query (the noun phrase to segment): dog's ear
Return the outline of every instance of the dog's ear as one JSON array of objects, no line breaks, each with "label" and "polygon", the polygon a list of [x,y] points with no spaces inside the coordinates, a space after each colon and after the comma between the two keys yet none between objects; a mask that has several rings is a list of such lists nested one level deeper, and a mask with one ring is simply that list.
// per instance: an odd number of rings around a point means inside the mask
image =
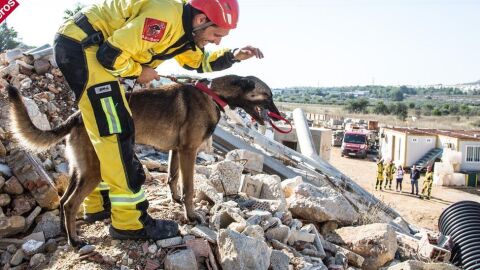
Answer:
[{"label": "dog's ear", "polygon": [[232,81],[231,84],[235,86],[239,86],[245,92],[253,90],[255,87],[255,82],[249,79],[245,78],[239,78]]}]

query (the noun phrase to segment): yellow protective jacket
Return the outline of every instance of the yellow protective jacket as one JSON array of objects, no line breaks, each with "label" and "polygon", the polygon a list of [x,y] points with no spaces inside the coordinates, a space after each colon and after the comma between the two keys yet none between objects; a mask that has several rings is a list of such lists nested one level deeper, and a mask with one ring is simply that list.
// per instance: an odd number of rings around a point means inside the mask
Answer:
[{"label": "yellow protective jacket", "polygon": [[107,0],[82,10],[95,30],[101,31],[104,37],[104,43],[100,45],[97,55],[99,62],[115,76],[126,77],[138,77],[141,73],[141,65],[147,65],[154,68],[166,60],[173,58],[184,68],[201,72],[208,72],[226,69],[236,62],[230,49],[219,50],[212,53],[207,52],[197,47],[193,41],[192,28],[192,7],[179,0]]},{"label": "yellow protective jacket", "polygon": [[425,175],[425,180],[423,181],[428,182],[432,182],[433,180],[433,172],[427,172]]},{"label": "yellow protective jacket", "polygon": [[392,179],[394,174],[396,171],[396,169],[393,163],[389,163],[385,169],[386,178],[388,179]]},{"label": "yellow protective jacket", "polygon": [[377,179],[379,179],[383,180],[384,164],[382,162],[378,162],[377,165]]}]

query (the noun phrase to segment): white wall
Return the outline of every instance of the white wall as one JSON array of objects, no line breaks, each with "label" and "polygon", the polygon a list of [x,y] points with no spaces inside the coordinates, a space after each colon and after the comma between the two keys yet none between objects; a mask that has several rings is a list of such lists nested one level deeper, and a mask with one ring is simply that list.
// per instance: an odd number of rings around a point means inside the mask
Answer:
[{"label": "white wall", "polygon": [[[381,155],[384,160],[392,160],[397,164],[404,164],[405,148],[405,143],[406,133],[397,132],[392,130],[384,130],[383,134],[385,134],[385,138],[380,138],[380,149]],[[392,157],[392,146],[394,137],[395,139],[395,147],[393,155],[393,160]]]},{"label": "white wall", "polygon": [[446,144],[452,144],[453,148],[451,148],[452,150],[457,151],[458,147],[458,140],[459,139],[446,136],[438,135],[437,148],[446,148]]},{"label": "white wall", "polygon": [[405,166],[410,167],[432,149],[436,148],[437,140],[435,135],[429,136],[421,135],[423,136],[413,135],[408,135],[407,140],[407,153],[405,162]]},{"label": "white wall", "polygon": [[462,152],[462,162],[460,166],[460,170],[463,171],[475,171],[480,172],[480,163],[468,162],[466,162],[466,150],[467,146],[480,146],[480,141],[466,141],[460,140],[459,145],[459,151]]}]

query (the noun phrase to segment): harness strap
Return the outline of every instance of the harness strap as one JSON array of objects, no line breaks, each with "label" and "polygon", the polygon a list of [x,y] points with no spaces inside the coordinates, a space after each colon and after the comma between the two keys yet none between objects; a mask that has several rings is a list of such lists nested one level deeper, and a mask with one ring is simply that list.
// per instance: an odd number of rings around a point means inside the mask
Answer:
[{"label": "harness strap", "polygon": [[101,31],[96,31],[92,25],[88,20],[88,19],[84,14],[79,12],[73,17],[74,23],[87,34],[87,37],[81,41],[81,45],[85,48],[89,47],[93,45],[98,45],[103,43],[104,41],[104,37]]}]

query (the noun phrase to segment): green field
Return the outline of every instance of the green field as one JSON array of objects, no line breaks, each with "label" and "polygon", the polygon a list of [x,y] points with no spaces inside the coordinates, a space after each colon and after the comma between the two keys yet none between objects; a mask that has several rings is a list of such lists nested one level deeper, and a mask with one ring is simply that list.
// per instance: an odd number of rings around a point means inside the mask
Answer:
[{"label": "green field", "polygon": [[414,121],[412,120],[411,116],[415,114],[414,110],[409,110],[409,117],[404,121],[399,120],[396,116],[392,115],[362,114],[350,114],[345,111],[341,105],[331,105],[311,104],[297,103],[275,102],[280,111],[291,111],[296,108],[302,108],[307,113],[325,114],[342,116],[346,118],[351,118],[369,120],[377,120],[381,124],[395,126],[414,127],[418,128],[453,129],[480,129],[472,124],[480,122],[480,116],[472,116],[468,117],[462,116],[422,116]]}]

